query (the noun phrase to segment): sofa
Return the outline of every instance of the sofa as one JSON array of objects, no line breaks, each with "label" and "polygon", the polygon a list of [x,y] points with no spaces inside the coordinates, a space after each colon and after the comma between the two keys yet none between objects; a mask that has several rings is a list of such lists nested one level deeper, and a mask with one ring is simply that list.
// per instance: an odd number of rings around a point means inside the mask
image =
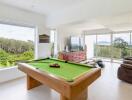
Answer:
[{"label": "sofa", "polygon": [[118,73],[117,74],[119,75],[117,75],[120,80],[127,82],[132,84],[132,57],[126,57],[128,58],[124,58],[123,63],[123,65],[122,63],[118,69]]}]

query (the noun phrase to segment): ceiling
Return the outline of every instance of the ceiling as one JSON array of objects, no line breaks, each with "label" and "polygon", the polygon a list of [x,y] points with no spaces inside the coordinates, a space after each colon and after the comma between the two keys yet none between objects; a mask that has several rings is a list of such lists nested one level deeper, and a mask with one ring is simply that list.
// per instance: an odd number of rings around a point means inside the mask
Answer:
[{"label": "ceiling", "polygon": [[96,32],[100,30],[104,32],[104,28],[105,30],[110,32],[111,31],[132,31],[132,13],[125,13],[123,14],[112,16],[110,16],[93,19],[89,19],[82,21],[75,22],[64,25],[64,27],[66,27],[80,30],[84,31],[88,31],[91,32],[91,30],[97,31]]},{"label": "ceiling", "polygon": [[57,12],[61,10],[71,6],[75,4],[79,3],[84,0],[0,0],[0,3],[2,3],[17,7],[22,9],[31,11],[39,13],[45,15]]},{"label": "ceiling", "polygon": [[41,14],[47,16],[47,25],[50,27],[56,27],[62,25],[66,25],[71,27],[76,28],[83,30],[87,30],[98,29],[106,28],[117,31],[121,29],[132,29],[132,20],[131,22],[132,14],[132,8],[131,3],[132,5],[132,0],[0,0],[0,4],[1,3],[15,7]]}]

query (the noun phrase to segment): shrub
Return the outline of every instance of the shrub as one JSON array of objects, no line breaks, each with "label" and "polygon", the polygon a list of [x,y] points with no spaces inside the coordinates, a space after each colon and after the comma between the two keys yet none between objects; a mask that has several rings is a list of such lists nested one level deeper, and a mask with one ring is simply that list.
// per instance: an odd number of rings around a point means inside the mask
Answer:
[{"label": "shrub", "polygon": [[25,60],[30,60],[34,58],[34,52],[32,50],[24,52],[25,53],[19,54],[10,54],[4,51],[5,50],[0,50],[0,66],[6,66],[4,67],[9,66],[14,66],[16,61]]},{"label": "shrub", "polygon": [[0,64],[2,65],[6,65],[8,57],[9,56],[8,53],[7,54],[4,50],[0,49]]}]

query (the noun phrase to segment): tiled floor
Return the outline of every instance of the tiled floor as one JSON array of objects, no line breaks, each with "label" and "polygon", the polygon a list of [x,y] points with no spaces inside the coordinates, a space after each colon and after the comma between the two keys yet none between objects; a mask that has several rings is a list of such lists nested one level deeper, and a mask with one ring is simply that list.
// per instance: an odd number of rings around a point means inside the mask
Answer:
[{"label": "tiled floor", "polygon": [[[105,65],[106,66],[103,70],[102,68],[102,76],[89,87],[89,99],[87,100],[132,100],[132,85],[121,81],[117,79],[116,72],[117,74],[117,69],[119,65],[114,63],[112,64],[107,62]],[[16,80],[1,84],[0,85],[0,100],[59,100],[59,94],[53,90],[45,86],[40,86],[29,91],[26,90],[26,80],[25,78],[21,78],[21,79]]]}]

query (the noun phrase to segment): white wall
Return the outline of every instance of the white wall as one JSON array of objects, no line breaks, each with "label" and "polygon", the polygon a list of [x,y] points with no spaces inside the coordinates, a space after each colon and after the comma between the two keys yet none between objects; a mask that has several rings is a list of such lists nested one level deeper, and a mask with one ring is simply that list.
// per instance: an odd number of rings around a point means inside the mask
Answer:
[{"label": "white wall", "polygon": [[87,47],[87,58],[89,59],[94,57],[94,45],[96,42],[96,36],[92,35],[89,35],[85,37],[85,44]]},{"label": "white wall", "polygon": [[46,58],[50,56],[51,56],[51,52],[52,44],[50,43],[41,43],[39,44],[38,45],[38,57],[37,58],[39,59]]},{"label": "white wall", "polygon": [[0,77],[1,75],[0,79],[0,83],[1,83],[14,79],[25,76],[25,74],[17,69],[16,65],[15,67],[8,68],[2,69],[0,69]]}]

